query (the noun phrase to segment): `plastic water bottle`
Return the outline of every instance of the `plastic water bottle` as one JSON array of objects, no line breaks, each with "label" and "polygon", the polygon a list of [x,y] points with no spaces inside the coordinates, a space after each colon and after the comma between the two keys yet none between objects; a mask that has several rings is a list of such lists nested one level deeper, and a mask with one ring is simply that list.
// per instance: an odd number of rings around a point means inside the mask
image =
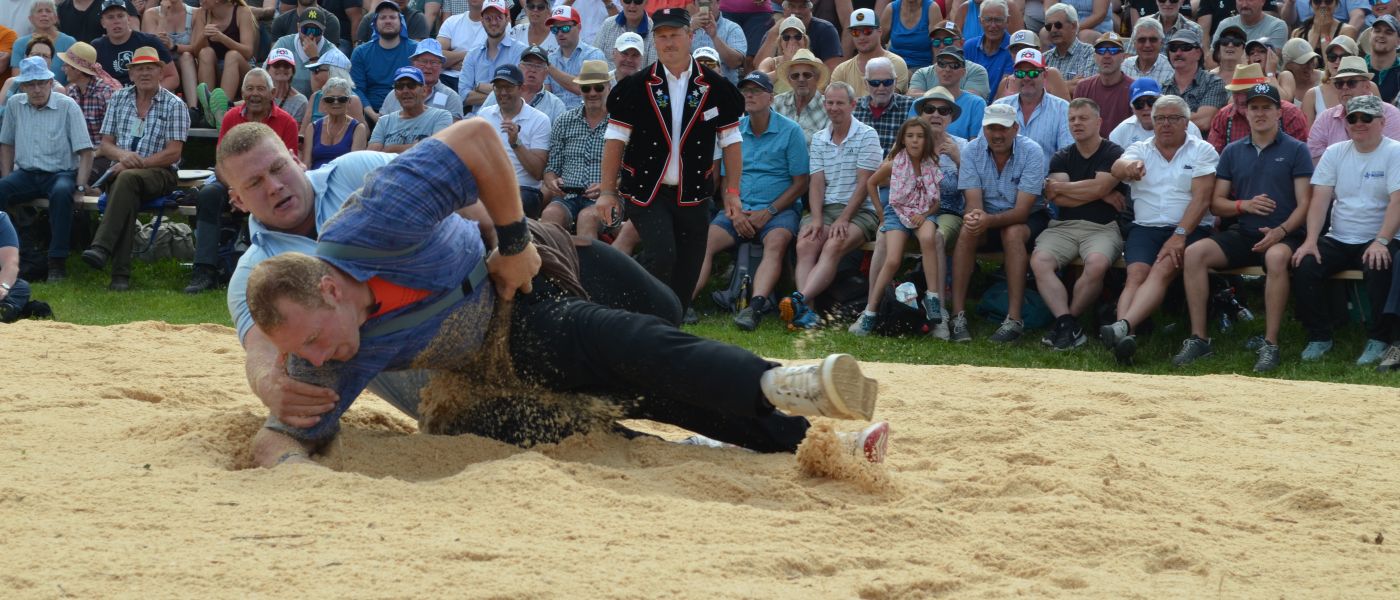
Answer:
[{"label": "plastic water bottle", "polygon": [[895,292],[896,300],[915,310],[919,310],[917,288],[913,282],[905,282],[896,287]]}]

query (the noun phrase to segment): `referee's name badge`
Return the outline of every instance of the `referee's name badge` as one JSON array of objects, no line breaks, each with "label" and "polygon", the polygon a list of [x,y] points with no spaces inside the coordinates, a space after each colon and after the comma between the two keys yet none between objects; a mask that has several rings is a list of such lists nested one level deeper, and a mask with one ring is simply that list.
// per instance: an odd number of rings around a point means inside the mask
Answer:
[{"label": "referee's name badge", "polygon": [[717,107],[713,107],[703,112],[703,119],[707,121],[716,118],[718,115],[718,111]]}]

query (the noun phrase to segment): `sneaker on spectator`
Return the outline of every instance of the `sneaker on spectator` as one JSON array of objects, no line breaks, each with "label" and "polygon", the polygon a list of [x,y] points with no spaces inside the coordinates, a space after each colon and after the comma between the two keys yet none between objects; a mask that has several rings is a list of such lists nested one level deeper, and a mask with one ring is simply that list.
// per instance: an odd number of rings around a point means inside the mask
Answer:
[{"label": "sneaker on spectator", "polygon": [[209,91],[209,87],[207,83],[201,83],[197,85],[196,94],[196,101],[202,113],[204,121],[214,127],[220,126],[222,124],[213,120],[213,114],[211,110],[211,100]]},{"label": "sneaker on spectator", "polygon": [[950,328],[950,340],[954,342],[969,342],[972,340],[967,319],[965,312],[960,312],[952,317],[952,322]]},{"label": "sneaker on spectator", "polygon": [[848,329],[849,332],[858,336],[866,336],[874,331],[877,315],[868,314],[863,311]]},{"label": "sneaker on spectator", "polygon": [[1076,321],[1067,326],[1055,341],[1053,349],[1057,351],[1068,351],[1079,347],[1083,345],[1087,342],[1087,338],[1078,322]]},{"label": "sneaker on spectator", "polygon": [[191,129],[198,128],[208,128],[209,126],[205,120],[204,112],[202,108],[198,106],[193,107],[188,107],[188,111],[190,122],[189,126]]},{"label": "sneaker on spectator", "polygon": [[216,120],[211,123],[219,123],[221,127],[222,120],[229,108],[229,99],[225,91],[220,88],[215,88],[209,92],[209,106],[206,118],[211,116]]},{"label": "sneaker on spectator", "polygon": [[789,325],[789,330],[806,329],[816,329],[821,325],[821,320],[815,311],[808,309],[801,316],[794,319]]},{"label": "sneaker on spectator", "polygon": [[785,322],[790,323],[807,311],[805,304],[805,299],[801,292],[793,292],[791,295],[780,300],[778,308],[780,318]]},{"label": "sneaker on spectator", "polygon": [[931,297],[925,295],[923,298],[926,319],[930,325],[936,325],[942,322],[943,318],[943,312],[941,302],[941,298]]},{"label": "sneaker on spectator", "polygon": [[1042,337],[1040,341],[1042,345],[1054,348],[1058,339],[1064,334],[1064,330],[1066,326],[1063,321],[1056,319],[1053,325]]},{"label": "sneaker on spectator", "polygon": [[1210,356],[1213,352],[1211,341],[1192,335],[1184,341],[1180,350],[1173,359],[1173,365],[1177,367],[1183,367],[1199,359]]},{"label": "sneaker on spectator", "polygon": [[1008,343],[1016,341],[1023,335],[1024,327],[1023,321],[1014,319],[1007,317],[1002,323],[997,330],[988,340],[995,343]]},{"label": "sneaker on spectator", "polygon": [[1375,364],[1382,358],[1382,356],[1386,351],[1388,345],[1383,341],[1372,339],[1368,339],[1361,355],[1356,361],[1356,365],[1363,366]]},{"label": "sneaker on spectator", "polygon": [[1311,341],[1306,345],[1301,354],[1301,360],[1306,361],[1314,361],[1321,360],[1327,352],[1331,350],[1333,346],[1333,341],[1328,340],[1324,341]]},{"label": "sneaker on spectator", "polygon": [[932,327],[930,334],[934,338],[946,341],[950,339],[949,317],[946,309],[940,308],[940,321]]},{"label": "sneaker on spectator", "polygon": [[1400,370],[1400,342],[1396,342],[1389,346],[1377,364],[1376,371],[1379,373],[1385,373],[1393,371]]},{"label": "sneaker on spectator", "polygon": [[1245,343],[1245,349],[1252,351],[1257,351],[1264,345],[1267,343],[1264,336],[1256,334],[1248,338]]},{"label": "sneaker on spectator", "polygon": [[682,321],[683,325],[693,325],[698,324],[700,320],[698,314],[694,308],[695,307],[688,307],[684,312]]},{"label": "sneaker on spectator", "polygon": [[1100,337],[1105,346],[1111,349],[1115,348],[1119,340],[1130,335],[1130,328],[1127,320],[1119,320],[1107,325],[1100,327]]},{"label": "sneaker on spectator", "polygon": [[738,328],[744,331],[754,331],[761,321],[762,315],[766,306],[766,299],[762,297],[756,297],[750,301],[747,305],[736,314],[733,321]]},{"label": "sneaker on spectator", "polygon": [[1119,365],[1128,366],[1133,365],[1133,357],[1137,348],[1136,339],[1136,335],[1126,335],[1116,339],[1113,344],[1112,349],[1115,359]]},{"label": "sneaker on spectator", "polygon": [[1265,339],[1259,347],[1257,352],[1258,356],[1257,360],[1253,368],[1254,372],[1263,373],[1271,371],[1277,368],[1280,364],[1281,356],[1279,345],[1268,343]]}]

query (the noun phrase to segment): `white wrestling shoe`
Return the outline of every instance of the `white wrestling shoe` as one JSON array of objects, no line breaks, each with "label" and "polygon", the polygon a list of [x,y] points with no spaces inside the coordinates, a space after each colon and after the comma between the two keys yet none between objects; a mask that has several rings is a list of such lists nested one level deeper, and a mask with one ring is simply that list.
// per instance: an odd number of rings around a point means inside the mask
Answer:
[{"label": "white wrestling shoe", "polygon": [[870,425],[858,432],[837,432],[838,437],[851,454],[857,456],[863,455],[869,462],[878,464],[884,461],[887,451],[890,435],[890,427],[888,422],[882,421]]},{"label": "white wrestling shoe", "polygon": [[795,366],[774,368],[763,373],[760,383],[764,396],[776,407],[790,414],[809,416],[821,416],[852,420],[869,420],[873,416],[878,390],[877,381],[862,375],[858,362],[850,354],[832,354],[816,365]]}]

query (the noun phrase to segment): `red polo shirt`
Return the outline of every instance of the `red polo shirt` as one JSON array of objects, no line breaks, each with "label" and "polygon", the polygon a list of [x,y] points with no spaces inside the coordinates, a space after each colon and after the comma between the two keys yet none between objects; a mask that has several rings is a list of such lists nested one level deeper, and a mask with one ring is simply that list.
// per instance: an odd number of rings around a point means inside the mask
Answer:
[{"label": "red polo shirt", "polygon": [[[263,122],[270,127],[277,133],[293,156],[299,156],[299,124],[291,115],[281,108],[274,105],[268,118]],[[219,134],[219,141],[221,141],[225,134],[232,128],[247,121],[246,114],[246,104],[228,110],[222,121]]]}]

